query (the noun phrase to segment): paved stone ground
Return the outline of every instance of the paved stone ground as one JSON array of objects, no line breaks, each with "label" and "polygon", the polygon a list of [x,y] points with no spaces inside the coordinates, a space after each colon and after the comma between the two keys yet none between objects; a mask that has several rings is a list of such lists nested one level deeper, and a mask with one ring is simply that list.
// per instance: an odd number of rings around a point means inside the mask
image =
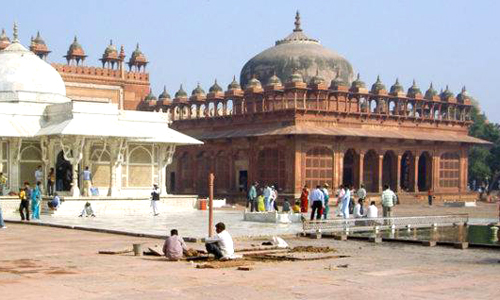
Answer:
[{"label": "paved stone ground", "polygon": [[[94,218],[80,218],[76,216],[61,216],[41,215],[41,221],[30,221],[51,224],[74,226],[80,226],[89,228],[115,230],[146,234],[163,235],[171,229],[176,227],[184,237],[201,238],[207,236],[208,211],[190,211],[165,213],[155,217],[151,215],[122,216],[118,215],[99,215]],[[247,222],[243,221],[242,207],[238,206],[233,209],[215,210],[214,215],[214,224],[218,222],[224,222],[230,230],[234,237],[247,237],[281,235],[295,234],[301,231],[301,224],[280,224]],[[478,207],[446,207],[442,205],[437,205],[430,207],[426,205],[400,205],[395,208],[395,216],[409,216],[466,213],[477,222],[490,222],[498,218],[497,203],[478,203]],[[10,214],[5,216],[5,220],[19,220],[19,216]]]},{"label": "paved stone ground", "polygon": [[[157,244],[162,241],[156,240],[56,228],[10,224],[6,230],[0,230],[0,296],[2,300],[113,299],[201,299],[205,300],[218,299],[403,299],[499,299],[500,265],[500,254],[499,250],[475,249],[460,250],[447,247],[432,247],[395,243],[374,244],[360,241],[335,241],[331,239],[313,240],[304,238],[288,240],[291,245],[312,245],[333,247],[349,258],[302,262],[256,263],[251,271],[239,271],[235,268],[221,269],[197,269],[189,262],[168,262],[161,258],[151,257],[135,257],[129,254],[119,255],[100,255],[96,252],[101,249],[120,248],[139,242]],[[236,247],[245,247],[256,241],[236,242]],[[188,246],[202,248],[202,244],[189,244]],[[348,265],[345,269],[339,265]]]}]

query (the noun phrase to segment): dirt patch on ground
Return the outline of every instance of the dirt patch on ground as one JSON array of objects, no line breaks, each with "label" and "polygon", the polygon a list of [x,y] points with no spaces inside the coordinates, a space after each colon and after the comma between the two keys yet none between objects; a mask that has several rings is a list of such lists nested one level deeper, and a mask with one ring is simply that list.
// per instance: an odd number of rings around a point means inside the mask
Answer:
[{"label": "dirt patch on ground", "polygon": [[253,262],[245,260],[231,260],[227,261],[213,261],[196,265],[196,268],[201,269],[212,269],[229,268],[246,266],[254,264],[253,263]]},{"label": "dirt patch on ground", "polygon": [[326,247],[305,246],[304,246],[298,246],[291,249],[290,252],[299,252],[318,253],[327,253],[336,252],[336,250],[334,248]]}]

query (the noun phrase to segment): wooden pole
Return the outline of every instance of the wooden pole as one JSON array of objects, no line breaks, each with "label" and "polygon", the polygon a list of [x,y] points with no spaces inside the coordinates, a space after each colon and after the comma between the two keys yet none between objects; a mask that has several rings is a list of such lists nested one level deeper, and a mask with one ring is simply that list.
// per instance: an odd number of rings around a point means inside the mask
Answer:
[{"label": "wooden pole", "polygon": [[208,231],[209,237],[212,237],[213,235],[213,206],[214,178],[215,177],[213,173],[210,173],[208,178],[209,198],[209,226],[208,224],[209,229]]}]

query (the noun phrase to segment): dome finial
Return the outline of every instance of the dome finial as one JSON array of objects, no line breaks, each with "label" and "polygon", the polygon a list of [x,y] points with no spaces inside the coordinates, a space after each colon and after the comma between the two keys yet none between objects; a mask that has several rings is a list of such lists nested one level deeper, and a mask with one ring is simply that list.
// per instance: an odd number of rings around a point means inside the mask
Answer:
[{"label": "dome finial", "polygon": [[295,18],[295,23],[294,21],[295,27],[294,32],[302,31],[301,27],[299,26],[301,26],[300,15],[299,11],[297,10]]},{"label": "dome finial", "polygon": [[18,35],[18,27],[16,22],[14,22],[13,29],[13,43],[17,43],[19,42]]}]

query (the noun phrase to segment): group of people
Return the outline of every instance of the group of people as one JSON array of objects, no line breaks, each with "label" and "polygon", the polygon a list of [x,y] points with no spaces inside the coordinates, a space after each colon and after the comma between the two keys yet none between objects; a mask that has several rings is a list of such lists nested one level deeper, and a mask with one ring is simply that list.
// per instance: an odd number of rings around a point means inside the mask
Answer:
[{"label": "group of people", "polygon": [[[362,183],[357,191],[351,188],[349,184],[339,186],[335,194],[337,200],[336,204],[338,208],[335,215],[340,216],[346,219],[352,215],[356,218],[374,218],[378,217],[378,210],[376,206],[375,201],[371,201],[369,207],[365,209],[364,205],[367,195],[365,187]],[[318,185],[310,192],[307,184],[305,185],[300,196],[300,211],[307,214],[309,206],[311,210],[310,220],[314,220],[327,219],[329,214],[329,201],[330,197],[328,189],[328,183],[323,185]],[[390,189],[389,185],[384,185],[381,197],[381,203],[383,210],[383,217],[392,217],[393,208],[398,202],[398,196]],[[357,204],[354,205],[355,197],[357,197]]]},{"label": "group of people", "polygon": [[[42,194],[42,183],[38,180],[33,190],[30,186],[29,182],[24,182],[24,187],[20,188],[19,191],[18,196],[20,200],[19,213],[20,211],[21,220],[25,220],[29,221],[31,215],[31,219],[38,220],[40,219],[40,215]],[[60,199],[57,193],[55,193],[53,199],[48,202],[48,207],[54,210],[58,208],[60,204]],[[31,207],[31,213],[29,212]]]},{"label": "group of people", "polygon": [[[231,236],[227,231],[224,223],[220,222],[215,225],[216,235],[205,239],[205,247],[208,253],[213,254],[216,259],[230,259],[234,258],[234,243]],[[168,260],[176,261],[182,259],[184,255],[189,251],[182,237],[179,236],[177,229],[172,229],[169,236],[167,236],[163,246],[163,253]]]},{"label": "group of people", "polygon": [[[272,212],[274,211],[279,212],[278,199],[278,192],[277,188],[273,185],[265,185],[259,188],[259,183],[254,182],[248,191],[247,195],[246,208],[250,208],[250,212]],[[296,201],[293,206],[286,197],[283,201],[281,212],[285,213],[289,213],[293,211],[295,213],[300,213],[300,202]]]}]

